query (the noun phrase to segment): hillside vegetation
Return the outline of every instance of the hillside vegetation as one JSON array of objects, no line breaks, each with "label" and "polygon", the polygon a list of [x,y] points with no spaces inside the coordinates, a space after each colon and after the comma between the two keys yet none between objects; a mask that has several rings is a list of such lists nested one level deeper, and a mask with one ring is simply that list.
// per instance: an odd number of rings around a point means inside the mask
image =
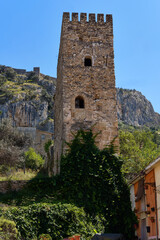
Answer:
[{"label": "hillside vegetation", "polygon": [[130,179],[133,175],[138,173],[144,169],[147,165],[158,157],[160,156],[160,130],[157,128],[149,128],[145,127],[141,128],[120,124],[119,136],[120,140],[120,151],[121,157],[123,160],[123,165],[122,170],[125,175]]}]

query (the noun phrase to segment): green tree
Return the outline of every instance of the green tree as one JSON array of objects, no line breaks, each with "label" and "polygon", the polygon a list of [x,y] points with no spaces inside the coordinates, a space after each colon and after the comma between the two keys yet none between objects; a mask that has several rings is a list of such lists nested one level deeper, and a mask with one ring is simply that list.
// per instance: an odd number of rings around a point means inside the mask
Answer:
[{"label": "green tree", "polygon": [[37,170],[41,168],[42,167],[44,163],[44,159],[40,156],[42,155],[36,153],[34,149],[30,147],[28,151],[25,152],[25,164],[26,168],[29,168],[33,170]]},{"label": "green tree", "polygon": [[157,158],[160,154],[160,148],[158,144],[159,138],[156,133],[152,133],[151,131],[147,130],[148,131],[142,130],[134,130],[133,132],[125,131],[121,130],[119,133],[120,139],[120,149],[121,157],[122,157],[124,161],[122,169],[124,173],[128,175],[128,177],[133,174],[144,169],[149,163]]}]

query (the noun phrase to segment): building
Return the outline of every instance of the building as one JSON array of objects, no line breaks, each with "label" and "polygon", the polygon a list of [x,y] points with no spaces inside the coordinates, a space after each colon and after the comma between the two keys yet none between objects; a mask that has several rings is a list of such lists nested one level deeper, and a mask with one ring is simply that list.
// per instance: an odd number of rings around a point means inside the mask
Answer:
[{"label": "building", "polygon": [[95,14],[89,14],[89,19],[87,22],[87,13],[80,13],[80,21],[79,18],[78,13],[72,13],[72,20],[70,20],[70,13],[64,13],[63,17],[59,53],[57,71],[57,82],[55,100],[55,146],[54,155],[55,163],[54,173],[56,174],[60,172],[60,161],[61,155],[65,150],[65,141],[70,141],[73,137],[72,132],[75,132],[80,129],[86,130],[92,128],[95,133],[100,132],[96,140],[99,148],[101,149],[115,139],[115,145],[118,145],[118,138],[116,139],[118,132],[118,125],[116,105],[116,93],[115,82],[114,61],[113,32],[112,15],[106,15],[105,20],[103,14],[97,14],[97,21]]},{"label": "building", "polygon": [[160,157],[154,161],[147,166],[142,173],[138,175],[131,181],[131,185],[130,190],[131,194],[132,210],[134,210],[137,216],[139,223],[138,228],[137,226],[136,232],[137,236],[142,240],[153,239],[151,240],[157,239],[155,240],[160,239]]}]

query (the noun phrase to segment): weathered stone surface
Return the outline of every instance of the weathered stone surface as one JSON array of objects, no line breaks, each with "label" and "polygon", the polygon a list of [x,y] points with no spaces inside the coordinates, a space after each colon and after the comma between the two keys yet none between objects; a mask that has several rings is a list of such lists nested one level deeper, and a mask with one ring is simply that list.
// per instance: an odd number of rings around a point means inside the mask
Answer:
[{"label": "weathered stone surface", "polygon": [[[95,21],[95,14],[89,14],[89,22],[87,22],[85,17],[81,15],[81,21],[78,21],[78,14],[72,15],[72,21],[69,21],[69,14],[64,12],[63,19],[59,55],[57,73],[57,84],[55,102],[55,159],[60,159],[61,153],[62,153],[65,141],[70,141],[73,137],[71,133],[72,131],[76,131],[81,128],[88,129],[92,127],[94,132],[100,132],[99,139],[97,145],[101,148],[110,143],[118,134],[118,125],[116,105],[116,92],[115,85],[114,62],[113,35],[112,15],[107,15],[105,23],[101,14],[98,18],[98,22]],[[75,108],[75,100],[79,95],[84,101],[84,108]],[[92,66],[85,66],[85,58],[90,59]],[[114,144],[118,144],[118,140]]]},{"label": "weathered stone surface", "polygon": [[146,99],[144,95],[141,94],[141,92],[135,90],[131,90],[119,88],[117,90],[117,107],[118,119],[126,124],[136,126],[141,126],[145,125],[150,126],[155,126],[160,124],[160,115],[154,111],[152,104]]},{"label": "weathered stone surface", "polygon": [[7,118],[11,119],[13,126],[18,127],[35,127],[42,121],[46,120],[46,119],[48,115],[48,103],[44,101],[44,102],[33,100],[31,101],[22,101],[14,103],[7,102],[6,104],[2,105],[0,105],[0,110],[1,112],[0,119]]}]

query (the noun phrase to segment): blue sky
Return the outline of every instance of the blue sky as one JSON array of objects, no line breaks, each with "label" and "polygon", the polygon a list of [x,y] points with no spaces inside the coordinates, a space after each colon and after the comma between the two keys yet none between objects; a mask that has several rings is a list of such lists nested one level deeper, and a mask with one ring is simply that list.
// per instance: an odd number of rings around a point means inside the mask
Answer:
[{"label": "blue sky", "polygon": [[64,12],[77,12],[113,14],[114,34],[115,66],[116,82],[116,86],[141,91],[152,104],[155,110],[160,113],[160,106],[158,98],[160,89],[160,62],[159,58],[160,52],[160,0],[100,0],[96,1],[92,0],[43,0],[0,0],[0,20],[1,24],[0,47],[0,64],[11,66],[17,68],[23,68],[30,70],[35,66],[40,66],[42,73],[56,77],[57,60],[59,47],[62,13]]}]

